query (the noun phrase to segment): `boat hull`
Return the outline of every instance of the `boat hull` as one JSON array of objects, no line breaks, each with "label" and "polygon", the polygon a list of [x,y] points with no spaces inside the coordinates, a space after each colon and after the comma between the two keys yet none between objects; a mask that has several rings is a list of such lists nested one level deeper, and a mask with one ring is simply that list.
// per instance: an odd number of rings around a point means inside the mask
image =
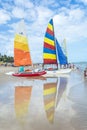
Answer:
[{"label": "boat hull", "polygon": [[46,74],[43,76],[48,77],[68,77],[68,76],[72,70],[68,68],[67,69],[63,69],[57,70],[46,71]]},{"label": "boat hull", "polygon": [[12,74],[12,76],[21,77],[31,77],[40,76],[46,74],[46,71],[42,71],[38,72],[29,72],[17,73]]}]

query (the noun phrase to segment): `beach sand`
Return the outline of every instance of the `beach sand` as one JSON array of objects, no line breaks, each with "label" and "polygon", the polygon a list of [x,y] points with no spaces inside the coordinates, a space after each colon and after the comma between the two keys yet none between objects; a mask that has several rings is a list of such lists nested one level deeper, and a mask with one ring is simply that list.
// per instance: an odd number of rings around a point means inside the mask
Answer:
[{"label": "beach sand", "polygon": [[0,73],[4,73],[3,74],[8,72],[13,71],[13,72],[18,70],[18,67],[14,67],[8,66],[4,67],[6,66],[0,66]]},{"label": "beach sand", "polygon": [[[18,71],[18,67],[0,67],[0,130],[87,130],[87,79],[84,79],[83,73],[78,70],[73,70],[68,78],[64,77],[60,78],[48,78],[44,80],[40,79],[35,79],[23,78],[15,77],[5,74],[11,72]],[[60,92],[56,92],[56,96],[55,100],[52,100],[51,94],[50,96],[45,92],[45,88],[46,84],[48,85],[49,83],[54,86],[56,86],[56,83],[58,89],[54,89]],[[57,104],[56,107],[54,107],[55,102],[56,104]],[[66,86],[65,87],[66,80],[67,82]],[[60,82],[62,83],[60,88]],[[48,100],[45,102],[46,98]],[[56,103],[56,100],[59,101]]]}]

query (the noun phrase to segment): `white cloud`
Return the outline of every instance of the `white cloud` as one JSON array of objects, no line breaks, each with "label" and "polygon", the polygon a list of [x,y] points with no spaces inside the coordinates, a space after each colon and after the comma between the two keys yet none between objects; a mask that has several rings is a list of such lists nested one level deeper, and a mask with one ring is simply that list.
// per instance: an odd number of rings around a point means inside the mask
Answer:
[{"label": "white cloud", "polygon": [[[33,62],[42,62],[43,48],[43,37],[40,37],[36,35],[29,35],[28,37],[28,41],[31,54],[31,55]],[[38,60],[37,61],[37,59],[38,59]]]},{"label": "white cloud", "polygon": [[[79,2],[84,2],[82,3],[87,4],[87,0],[79,0]],[[77,0],[77,2],[78,2],[78,1]]]},{"label": "white cloud", "polygon": [[[85,37],[87,33],[87,28],[86,30],[87,26],[87,19],[86,19],[84,10],[82,10],[78,8],[79,9],[68,10],[68,12],[66,8],[65,16],[63,12],[63,15],[62,12],[54,17],[54,22],[56,35],[60,38],[61,37],[67,37],[69,40],[70,43],[73,39],[75,41],[80,40],[81,37],[85,38],[83,37]],[[67,16],[66,13],[66,11],[67,12]]]},{"label": "white cloud", "polygon": [[25,13],[24,10],[18,7],[15,7],[12,11],[13,17],[20,18],[24,18],[25,17]]},{"label": "white cloud", "polygon": [[33,20],[33,22],[29,28],[30,28],[32,34],[35,33],[33,34],[38,33],[35,35],[41,35],[39,34],[43,35],[41,34],[45,33],[46,27],[50,18],[52,18],[53,14],[54,15],[53,11],[47,8],[40,6],[42,7],[37,7],[36,10],[37,14],[35,15],[37,16],[35,20],[34,22]]},{"label": "white cloud", "polygon": [[54,7],[54,8],[59,6],[59,2],[58,2],[55,0],[47,0],[49,1],[45,0],[43,0],[39,3],[43,6],[46,7]]},{"label": "white cloud", "polygon": [[78,24],[79,23],[82,21],[83,21],[85,14],[84,10],[82,10],[79,8],[75,9],[74,9],[70,11],[69,16],[70,21],[73,23],[73,22]]},{"label": "white cloud", "polygon": [[0,24],[4,24],[8,22],[7,21],[11,19],[9,13],[2,9],[1,11],[0,9]]},{"label": "white cloud", "polygon": [[[85,15],[85,13],[86,13],[84,9],[77,8],[73,9],[75,8],[70,9],[70,10],[66,8],[67,9],[63,8],[64,12],[60,11],[58,15],[55,15],[54,20],[55,34],[60,44],[61,44],[64,38],[66,38],[67,46],[68,50],[69,48],[68,52],[69,62],[70,60],[73,61],[82,61],[80,60],[84,61],[86,60],[85,57],[87,50],[83,48],[87,48],[86,46],[87,40],[87,19]],[[74,49],[74,53],[73,55],[73,51]]]}]

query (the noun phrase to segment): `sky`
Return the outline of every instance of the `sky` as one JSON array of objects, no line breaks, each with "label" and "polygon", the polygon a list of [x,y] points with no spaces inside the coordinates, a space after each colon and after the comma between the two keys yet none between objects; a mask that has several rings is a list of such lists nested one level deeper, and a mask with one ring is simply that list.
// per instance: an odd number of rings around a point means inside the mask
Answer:
[{"label": "sky", "polygon": [[14,38],[17,26],[20,21],[24,18],[27,32],[28,42],[31,54],[31,56],[33,63],[42,63],[43,61],[43,43],[46,30],[48,23],[51,18],[53,18],[55,35],[60,44],[60,46],[65,38],[66,40],[67,46],[68,62],[81,62],[86,61],[87,63],[87,0],[0,0],[0,52],[3,56],[5,54],[9,56],[14,56]]}]

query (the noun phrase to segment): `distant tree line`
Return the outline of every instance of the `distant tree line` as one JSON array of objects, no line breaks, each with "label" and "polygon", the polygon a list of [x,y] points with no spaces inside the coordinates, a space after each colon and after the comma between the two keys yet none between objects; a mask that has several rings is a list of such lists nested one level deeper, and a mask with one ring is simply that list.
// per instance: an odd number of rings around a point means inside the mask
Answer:
[{"label": "distant tree line", "polygon": [[0,62],[8,62],[12,63],[14,60],[12,56],[3,55],[2,56],[0,52]]}]

